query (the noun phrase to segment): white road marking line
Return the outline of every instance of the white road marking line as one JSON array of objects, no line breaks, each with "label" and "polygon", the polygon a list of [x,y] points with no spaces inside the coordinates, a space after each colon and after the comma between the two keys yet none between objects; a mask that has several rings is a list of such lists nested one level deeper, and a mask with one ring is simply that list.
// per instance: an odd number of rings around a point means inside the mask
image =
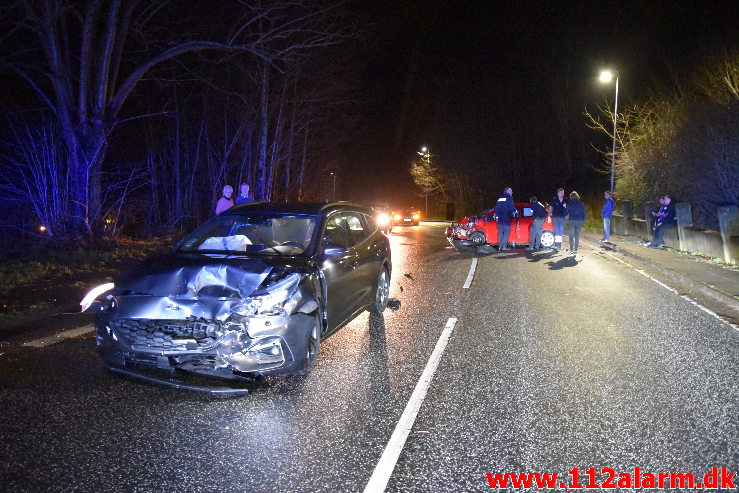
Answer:
[{"label": "white road marking line", "polygon": [[60,342],[64,340],[74,338],[91,332],[95,329],[93,325],[88,325],[83,327],[59,332],[54,335],[24,343],[22,346],[39,348],[44,347]]},{"label": "white road marking line", "polygon": [[392,473],[419,411],[439,362],[457,321],[457,318],[449,318],[444,329],[441,334],[434,349],[405,409],[400,418],[388,443],[368,483],[364,489],[364,493],[379,493],[384,492]]},{"label": "white road marking line", "polygon": [[677,295],[722,322],[730,326],[739,332],[739,326],[723,318],[719,315],[686,295],[680,295],[677,290],[666,285],[653,277],[644,271],[615,256],[606,251],[606,255],[615,260],[630,267],[639,273],[658,284],[669,291]]},{"label": "white road marking line", "polygon": [[467,277],[465,282],[463,286],[463,289],[469,289],[473,280],[477,265],[478,259],[478,257],[474,257],[472,261],[470,269]]},{"label": "white road marking line", "polygon": [[682,298],[694,305],[705,312],[718,320],[723,322],[731,326],[736,330],[739,331],[739,326],[722,318],[721,316],[713,311],[697,302],[686,295],[681,295],[681,299]]}]

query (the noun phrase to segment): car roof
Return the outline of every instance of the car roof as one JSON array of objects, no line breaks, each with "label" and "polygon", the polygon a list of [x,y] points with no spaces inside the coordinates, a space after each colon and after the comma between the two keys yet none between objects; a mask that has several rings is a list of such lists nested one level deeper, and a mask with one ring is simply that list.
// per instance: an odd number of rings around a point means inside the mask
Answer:
[{"label": "car roof", "polygon": [[270,213],[319,215],[323,213],[327,214],[336,210],[350,210],[360,212],[367,213],[366,209],[356,203],[343,201],[318,203],[304,202],[253,202],[244,204],[236,205],[221,214],[262,213]]}]

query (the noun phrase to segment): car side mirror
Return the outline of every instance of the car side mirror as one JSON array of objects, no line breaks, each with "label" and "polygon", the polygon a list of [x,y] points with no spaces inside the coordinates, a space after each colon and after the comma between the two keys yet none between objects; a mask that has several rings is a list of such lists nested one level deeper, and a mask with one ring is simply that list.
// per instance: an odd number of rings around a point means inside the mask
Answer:
[{"label": "car side mirror", "polygon": [[326,243],[323,248],[323,254],[325,258],[335,258],[343,256],[347,253],[347,248],[341,245],[333,243]]}]

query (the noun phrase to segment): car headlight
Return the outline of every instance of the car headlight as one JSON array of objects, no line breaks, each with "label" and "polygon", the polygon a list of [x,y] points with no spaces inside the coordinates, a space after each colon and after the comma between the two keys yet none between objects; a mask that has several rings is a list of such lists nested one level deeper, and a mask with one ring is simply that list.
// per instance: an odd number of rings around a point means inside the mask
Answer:
[{"label": "car headlight", "polygon": [[106,283],[95,287],[89,291],[80,303],[81,309],[82,312],[86,311],[96,300],[100,296],[105,293],[111,290],[115,287],[114,283]]},{"label": "car headlight", "polygon": [[420,214],[413,214],[412,218],[415,220],[421,219],[420,218]]},{"label": "car headlight", "polygon": [[388,214],[382,213],[377,216],[376,221],[379,226],[387,226],[390,222],[390,217]]},{"label": "car headlight", "polygon": [[257,342],[251,346],[243,350],[243,354],[257,364],[268,364],[283,363],[285,358],[281,343],[279,338],[275,337],[276,338],[266,338]]},{"label": "car headlight", "polygon": [[400,221],[402,218],[402,216],[396,214],[394,217],[396,221]]},{"label": "car headlight", "polygon": [[299,274],[295,273],[288,276],[269,287],[267,292],[263,294],[259,294],[243,299],[231,308],[231,313],[241,316],[275,316],[285,314],[285,305],[291,298],[295,292],[301,277]]}]

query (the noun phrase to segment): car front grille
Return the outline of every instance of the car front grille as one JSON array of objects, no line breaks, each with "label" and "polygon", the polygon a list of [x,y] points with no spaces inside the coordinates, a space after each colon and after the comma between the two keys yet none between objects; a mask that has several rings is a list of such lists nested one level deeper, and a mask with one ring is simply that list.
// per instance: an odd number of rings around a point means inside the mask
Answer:
[{"label": "car front grille", "polygon": [[219,328],[216,324],[205,321],[170,320],[130,319],[111,320],[110,327],[119,339],[131,346],[157,350],[183,351],[202,350],[207,349],[216,343],[215,333]]}]

